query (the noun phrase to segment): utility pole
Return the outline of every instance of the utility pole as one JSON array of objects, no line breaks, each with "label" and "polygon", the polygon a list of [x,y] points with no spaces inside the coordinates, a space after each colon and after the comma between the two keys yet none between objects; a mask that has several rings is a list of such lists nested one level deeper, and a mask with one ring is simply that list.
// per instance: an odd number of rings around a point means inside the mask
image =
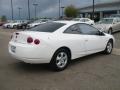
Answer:
[{"label": "utility pole", "polygon": [[29,0],[28,1],[28,18],[30,21],[30,4]]},{"label": "utility pole", "polygon": [[36,11],[38,4],[33,4],[33,5],[35,8],[35,21],[37,18],[37,9]]},{"label": "utility pole", "polygon": [[18,7],[19,13],[19,19],[21,19],[21,12],[19,11],[23,8]]},{"label": "utility pole", "polygon": [[13,12],[13,1],[11,0],[11,19],[13,20],[14,19]]},{"label": "utility pole", "polygon": [[62,19],[64,16],[64,8],[66,7],[61,7],[62,11]]},{"label": "utility pole", "polygon": [[60,0],[59,1],[59,20],[60,18]]},{"label": "utility pole", "polygon": [[93,0],[93,11],[92,18],[94,21],[95,9],[95,1]]}]

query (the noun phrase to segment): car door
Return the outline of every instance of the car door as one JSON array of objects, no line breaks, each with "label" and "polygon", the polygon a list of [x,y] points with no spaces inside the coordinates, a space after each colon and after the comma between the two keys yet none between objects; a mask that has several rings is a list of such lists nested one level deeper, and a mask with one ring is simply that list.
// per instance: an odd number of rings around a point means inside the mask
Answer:
[{"label": "car door", "polygon": [[117,18],[116,21],[116,31],[120,31],[120,18]]},{"label": "car door", "polygon": [[65,38],[62,38],[66,41],[67,47],[68,45],[71,50],[72,52],[73,57],[72,55],[73,59],[76,58],[84,56],[86,53],[85,54],[86,49],[85,44],[85,36],[82,36],[80,33],[78,24],[76,24],[71,26],[65,30],[63,35],[65,36],[61,36]]},{"label": "car door", "polygon": [[120,26],[119,27],[120,24],[120,23],[119,23],[117,18],[116,17],[113,21],[113,26],[112,24],[113,32],[118,31]]},{"label": "car door", "polygon": [[84,36],[85,40],[86,53],[89,54],[90,54],[104,50],[106,46],[107,41],[107,37],[106,39],[103,33],[103,35],[100,35],[100,31],[95,28],[92,26],[85,24],[79,24],[80,31],[83,36]]}]

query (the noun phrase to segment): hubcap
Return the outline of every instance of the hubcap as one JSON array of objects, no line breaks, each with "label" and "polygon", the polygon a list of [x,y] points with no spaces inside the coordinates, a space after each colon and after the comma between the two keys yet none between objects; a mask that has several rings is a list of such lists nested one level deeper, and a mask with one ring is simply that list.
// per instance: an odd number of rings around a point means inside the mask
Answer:
[{"label": "hubcap", "polygon": [[56,65],[60,68],[61,68],[65,67],[68,61],[68,57],[66,53],[65,52],[61,52],[57,55],[56,60]]},{"label": "hubcap", "polygon": [[107,46],[107,51],[109,54],[112,50],[112,44],[109,42]]}]

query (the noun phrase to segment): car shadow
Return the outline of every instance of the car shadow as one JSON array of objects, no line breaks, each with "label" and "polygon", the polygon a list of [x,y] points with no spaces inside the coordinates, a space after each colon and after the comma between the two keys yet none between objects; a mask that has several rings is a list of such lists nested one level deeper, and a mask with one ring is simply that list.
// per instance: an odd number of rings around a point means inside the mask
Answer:
[{"label": "car shadow", "polygon": [[[43,72],[52,72],[50,71],[54,72],[55,71],[51,69],[49,65],[50,64],[29,64],[22,62],[17,62],[13,64],[13,68],[17,71],[25,72],[23,71],[31,73],[30,72],[32,73]],[[94,60],[98,60],[96,59],[105,55],[100,53],[99,53],[95,53],[97,54],[94,54],[87,56],[76,59],[71,61],[71,62],[68,67],[69,70],[69,67],[72,67],[70,66],[74,67],[74,65],[75,65],[86,62],[87,61]]]},{"label": "car shadow", "polygon": [[70,67],[76,65],[77,64],[84,63],[88,62],[92,60],[93,62],[93,60],[97,60],[97,58],[104,56],[106,55],[104,54],[100,52],[101,53],[97,53],[86,56],[80,58],[74,59],[76,60],[71,60],[69,67],[70,65]]},{"label": "car shadow", "polygon": [[112,33],[114,35],[118,33],[120,33],[120,31],[117,31]]},{"label": "car shadow", "polygon": [[32,73],[43,72],[49,72],[50,70],[49,65],[47,64],[30,64],[22,62],[16,62],[15,64],[14,62],[13,69],[14,67],[15,71],[26,72]]}]

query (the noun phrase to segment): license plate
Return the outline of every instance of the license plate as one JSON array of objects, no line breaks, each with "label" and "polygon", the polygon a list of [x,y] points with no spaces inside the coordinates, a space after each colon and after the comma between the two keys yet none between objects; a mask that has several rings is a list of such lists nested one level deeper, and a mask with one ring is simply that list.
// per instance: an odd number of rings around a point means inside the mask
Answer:
[{"label": "license plate", "polygon": [[11,50],[14,54],[16,51],[16,47],[15,46],[11,46]]}]

